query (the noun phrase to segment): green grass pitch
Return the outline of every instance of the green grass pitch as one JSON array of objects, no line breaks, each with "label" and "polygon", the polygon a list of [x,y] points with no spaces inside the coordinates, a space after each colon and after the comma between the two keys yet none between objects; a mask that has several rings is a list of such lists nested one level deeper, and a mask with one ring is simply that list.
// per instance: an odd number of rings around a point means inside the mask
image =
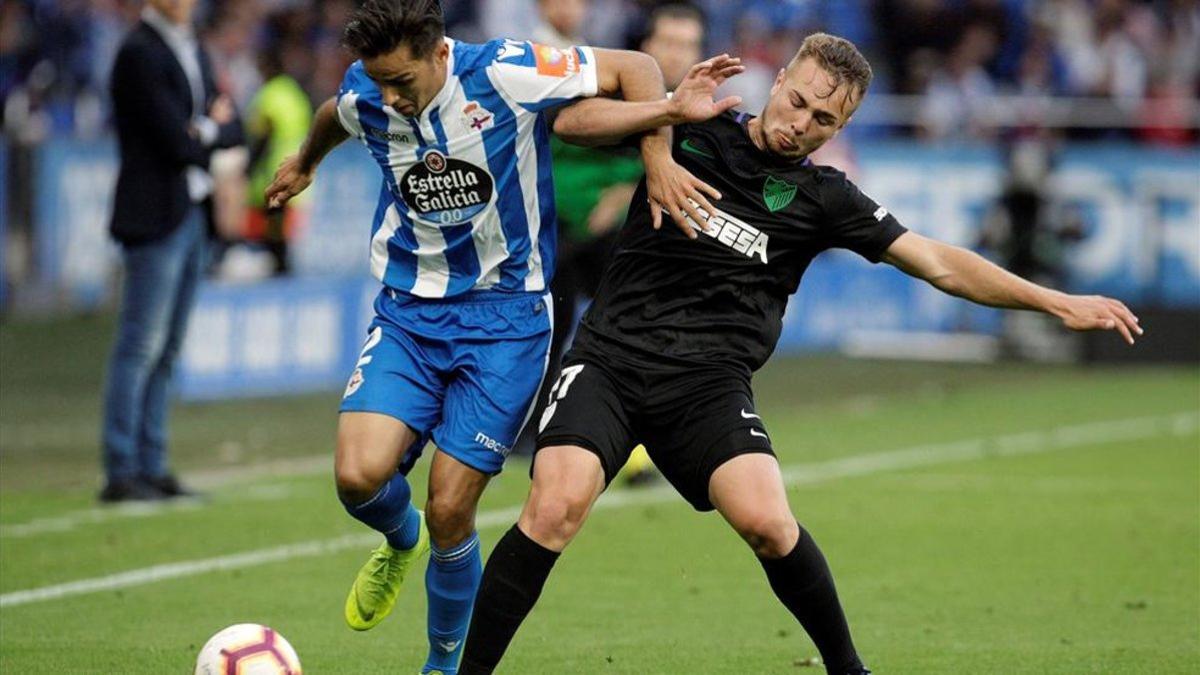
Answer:
[{"label": "green grass pitch", "polygon": [[[793,510],[827,552],[861,653],[876,673],[1179,673],[1200,671],[1200,372],[1197,368],[1091,368],[877,363],[824,358],[778,359],[756,378],[757,401],[788,477]],[[189,673],[200,645],[217,629],[236,622],[268,623],[292,641],[309,673],[416,673],[424,657],[424,594],[418,569],[393,616],[369,633],[356,634],[342,624],[341,607],[351,579],[372,545],[365,529],[343,513],[333,494],[330,470],[337,395],[176,405],[171,426],[176,467],[209,490],[209,502],[140,510],[96,508],[99,388],[113,324],[108,318],[0,325],[0,673]],[[505,673],[816,673],[814,647],[770,592],[753,556],[716,514],[697,514],[667,490],[613,488],[556,568],[540,603],[518,635],[502,667]],[[484,496],[481,536],[488,548],[509,524],[528,487],[528,463],[517,457]],[[413,474],[422,495],[426,461]]]}]

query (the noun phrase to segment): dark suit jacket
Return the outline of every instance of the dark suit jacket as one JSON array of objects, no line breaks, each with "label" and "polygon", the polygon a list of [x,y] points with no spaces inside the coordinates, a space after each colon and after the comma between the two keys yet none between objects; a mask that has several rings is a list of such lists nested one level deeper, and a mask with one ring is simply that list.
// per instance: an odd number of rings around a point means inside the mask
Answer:
[{"label": "dark suit jacket", "polygon": [[[185,72],[168,45],[153,27],[142,20],[126,37],[117,55],[110,84],[121,159],[110,231],[119,242],[131,244],[162,238],[178,227],[191,206],[186,179],[186,168],[191,165],[207,168],[212,149],[236,146],[243,142],[242,128],[237,120],[221,126],[213,148],[207,148],[188,130],[193,114],[207,111],[193,111],[193,97]],[[207,54],[200,48],[199,57],[207,106],[218,94]]]}]

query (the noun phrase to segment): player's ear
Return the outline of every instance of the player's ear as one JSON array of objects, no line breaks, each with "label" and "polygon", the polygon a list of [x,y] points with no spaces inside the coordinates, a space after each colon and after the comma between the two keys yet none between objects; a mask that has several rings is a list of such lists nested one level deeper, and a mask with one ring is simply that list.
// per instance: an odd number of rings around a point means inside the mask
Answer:
[{"label": "player's ear", "polygon": [[439,66],[446,64],[448,60],[450,49],[448,44],[444,41],[441,41],[434,50],[434,57],[435,63]]},{"label": "player's ear", "polygon": [[781,87],[784,81],[786,72],[786,68],[781,68],[779,71],[770,91],[771,96],[772,95],[776,94]]}]

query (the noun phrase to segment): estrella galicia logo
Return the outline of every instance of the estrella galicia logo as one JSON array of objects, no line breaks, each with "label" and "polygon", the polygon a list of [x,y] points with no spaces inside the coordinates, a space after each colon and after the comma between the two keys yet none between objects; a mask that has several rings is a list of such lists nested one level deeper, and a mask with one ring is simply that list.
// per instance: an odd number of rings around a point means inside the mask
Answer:
[{"label": "estrella galicia logo", "polygon": [[416,164],[404,174],[400,183],[400,191],[405,202],[422,219],[442,225],[453,225],[467,222],[484,210],[491,201],[494,190],[494,181],[487,171],[468,162],[447,156],[436,150],[428,150],[420,163]]},{"label": "estrella galicia logo", "polygon": [[795,197],[797,190],[797,185],[788,181],[778,179],[773,176],[768,176],[763,187],[763,198],[766,205],[771,212],[779,211],[791,203]]}]

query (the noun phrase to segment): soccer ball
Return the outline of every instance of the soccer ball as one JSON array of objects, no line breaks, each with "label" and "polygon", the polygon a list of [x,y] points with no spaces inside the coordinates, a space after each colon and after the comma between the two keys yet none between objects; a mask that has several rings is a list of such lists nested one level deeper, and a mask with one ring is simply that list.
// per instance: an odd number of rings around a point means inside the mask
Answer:
[{"label": "soccer ball", "polygon": [[269,627],[257,624],[236,624],[223,629],[210,638],[201,650],[196,663],[195,675],[301,675],[301,666],[298,656],[292,647],[284,638]]}]

